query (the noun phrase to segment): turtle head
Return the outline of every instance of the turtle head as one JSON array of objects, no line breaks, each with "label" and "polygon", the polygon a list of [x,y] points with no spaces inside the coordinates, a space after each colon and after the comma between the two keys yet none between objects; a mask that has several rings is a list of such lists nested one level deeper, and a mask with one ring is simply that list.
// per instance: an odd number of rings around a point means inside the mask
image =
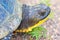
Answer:
[{"label": "turtle head", "polygon": [[48,16],[50,12],[50,8],[47,6],[43,4],[41,4],[33,6],[29,6],[24,4],[22,8],[22,21],[20,25],[20,29],[24,29],[30,27],[31,27],[36,24],[40,21],[47,17]]},{"label": "turtle head", "polygon": [[44,4],[41,4],[33,6],[23,5],[23,16],[25,16],[25,18],[30,17],[28,18],[34,20],[38,21],[42,20],[47,17],[50,13],[50,11],[51,11],[49,7]]}]

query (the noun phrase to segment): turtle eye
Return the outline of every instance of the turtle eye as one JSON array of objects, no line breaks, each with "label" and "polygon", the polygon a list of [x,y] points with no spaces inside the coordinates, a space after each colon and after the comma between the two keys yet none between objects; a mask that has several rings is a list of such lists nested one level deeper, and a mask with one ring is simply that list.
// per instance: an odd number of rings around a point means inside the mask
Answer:
[{"label": "turtle eye", "polygon": [[43,19],[47,17],[50,13],[50,8],[49,7],[46,9],[42,9],[38,11],[39,16],[40,14],[40,19]]},{"label": "turtle eye", "polygon": [[42,10],[37,13],[41,16],[44,16],[46,12],[46,10]]}]

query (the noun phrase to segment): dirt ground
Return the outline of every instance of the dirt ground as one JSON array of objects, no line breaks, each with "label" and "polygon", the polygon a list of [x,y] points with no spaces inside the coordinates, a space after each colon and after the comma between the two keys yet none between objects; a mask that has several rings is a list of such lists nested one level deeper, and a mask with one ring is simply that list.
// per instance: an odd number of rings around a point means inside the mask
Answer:
[{"label": "dirt ground", "polygon": [[52,3],[51,9],[53,10],[54,14],[54,18],[53,19],[49,19],[47,22],[43,24],[44,26],[44,28],[45,26],[48,31],[47,33],[49,37],[48,36],[46,40],[60,40],[60,0],[51,0],[51,5]]}]

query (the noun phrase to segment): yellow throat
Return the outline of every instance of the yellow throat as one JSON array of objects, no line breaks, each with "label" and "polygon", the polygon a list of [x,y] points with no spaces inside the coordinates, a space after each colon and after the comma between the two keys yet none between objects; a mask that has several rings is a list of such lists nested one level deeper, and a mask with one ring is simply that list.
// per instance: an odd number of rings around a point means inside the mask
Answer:
[{"label": "yellow throat", "polygon": [[33,26],[26,28],[28,29],[22,29],[24,30],[20,29],[22,30],[17,30],[15,31],[16,33],[19,32],[17,33],[22,32],[27,32],[32,31],[32,29],[42,24],[49,19],[47,18],[44,19],[40,21],[36,24]]}]

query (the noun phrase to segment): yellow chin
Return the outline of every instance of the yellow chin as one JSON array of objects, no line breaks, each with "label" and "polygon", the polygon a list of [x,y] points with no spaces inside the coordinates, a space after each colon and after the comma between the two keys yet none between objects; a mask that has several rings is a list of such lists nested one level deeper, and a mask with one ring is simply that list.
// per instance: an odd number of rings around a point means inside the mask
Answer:
[{"label": "yellow chin", "polygon": [[32,29],[42,24],[47,20],[49,19],[47,18],[46,18],[42,20],[38,22],[38,23],[33,26],[26,28],[28,29],[22,29],[24,30],[20,29],[22,30],[17,30],[15,31],[16,33],[19,32],[17,33],[22,32],[27,32],[32,31]]}]

